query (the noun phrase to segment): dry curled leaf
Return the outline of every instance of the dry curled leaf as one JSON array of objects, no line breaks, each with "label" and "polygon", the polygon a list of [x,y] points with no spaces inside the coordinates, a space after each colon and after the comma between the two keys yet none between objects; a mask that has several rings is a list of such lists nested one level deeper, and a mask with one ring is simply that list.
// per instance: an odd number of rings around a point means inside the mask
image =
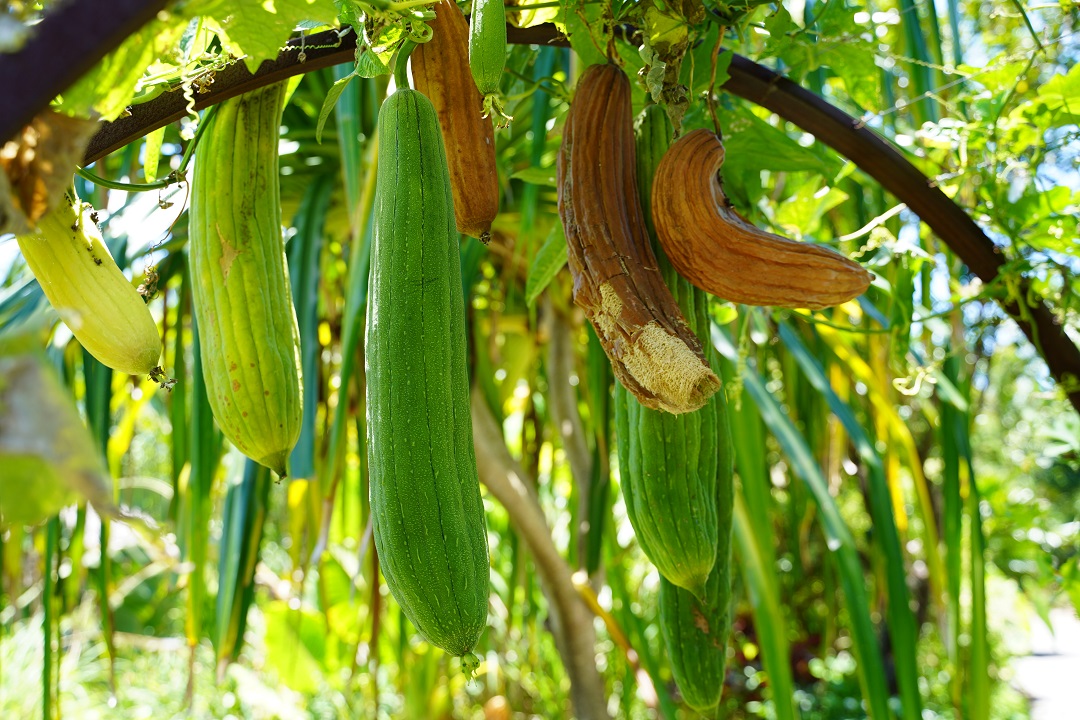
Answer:
[{"label": "dry curled leaf", "polygon": [[594,326],[619,380],[644,406],[679,413],[697,410],[721,385],[705,358],[700,340],[691,331],[661,275],[649,241],[636,185],[635,148],[630,82],[623,71],[615,65],[593,65],[583,74],[567,117],[558,159],[559,212],[565,229],[575,302],[582,307]]},{"label": "dry curled leaf", "polygon": [[98,122],[76,118],[46,110],[37,115],[17,136],[0,146],[0,234],[7,233],[24,234],[34,229],[36,222],[60,201],[65,190],[70,184],[76,166],[82,161],[87,143],[98,127]]},{"label": "dry curled leaf", "polygon": [[752,305],[818,309],[838,305],[864,293],[873,277],[860,265],[830,248],[791,240],[757,228],[734,210],[723,191],[718,173],[724,159],[724,147],[715,133],[700,128],[680,138],[662,158],[655,177],[652,195],[653,219],[661,246],[676,270],[699,288],[728,301]]}]

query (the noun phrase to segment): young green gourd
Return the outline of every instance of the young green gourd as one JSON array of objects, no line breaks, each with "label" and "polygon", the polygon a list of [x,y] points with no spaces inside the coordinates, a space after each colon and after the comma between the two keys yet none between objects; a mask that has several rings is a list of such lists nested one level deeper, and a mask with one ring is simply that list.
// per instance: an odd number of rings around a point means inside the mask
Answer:
[{"label": "young green gourd", "polygon": [[471,652],[486,624],[489,567],[485,521],[473,445],[469,387],[466,365],[465,322],[458,240],[446,154],[434,106],[421,93],[402,87],[384,102],[378,117],[379,148],[366,343],[369,471],[374,536],[387,585],[407,616],[426,639],[451,654],[463,657],[463,665],[476,664]]},{"label": "young green gourd", "polygon": [[485,117],[496,115],[508,121],[513,119],[505,115],[501,100],[498,95],[500,83],[505,66],[507,46],[505,7],[504,0],[473,0],[472,11],[469,24],[469,64],[477,87],[484,97],[482,109]]}]

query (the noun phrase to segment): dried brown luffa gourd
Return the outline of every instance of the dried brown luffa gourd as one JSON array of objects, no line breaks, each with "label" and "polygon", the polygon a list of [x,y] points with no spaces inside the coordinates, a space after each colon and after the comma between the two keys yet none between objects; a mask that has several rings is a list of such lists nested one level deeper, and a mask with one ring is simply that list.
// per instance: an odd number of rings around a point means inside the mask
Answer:
[{"label": "dried brown luffa gourd", "polygon": [[865,292],[873,276],[861,266],[830,248],[791,240],[757,228],[736,212],[723,192],[718,172],[724,160],[724,149],[719,137],[709,130],[698,129],[680,138],[665,154],[658,167],[652,191],[652,211],[658,239],[675,269],[696,286],[723,299],[742,304],[817,309],[841,304]]},{"label": "dried brown luffa gourd", "polygon": [[630,82],[623,71],[615,65],[593,65],[582,75],[566,120],[557,166],[559,210],[567,240],[575,303],[582,307],[594,326],[619,380],[644,406],[679,413],[697,410],[721,385],[705,359],[701,343],[691,331],[660,274],[650,244],[636,187],[635,148]]},{"label": "dried brown luffa gourd", "polygon": [[417,46],[410,59],[416,88],[431,100],[437,113],[448,159],[457,230],[488,243],[492,223],[498,212],[500,190],[496,166],[494,134],[491,120],[482,115],[483,97],[473,79],[468,60],[468,22],[452,0],[442,0],[431,8],[436,16],[429,24],[433,32],[431,40]]}]

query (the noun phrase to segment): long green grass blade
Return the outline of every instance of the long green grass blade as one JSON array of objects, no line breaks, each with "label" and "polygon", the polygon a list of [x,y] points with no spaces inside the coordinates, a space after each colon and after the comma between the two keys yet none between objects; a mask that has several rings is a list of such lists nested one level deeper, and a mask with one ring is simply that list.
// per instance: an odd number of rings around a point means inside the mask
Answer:
[{"label": "long green grass blade", "polygon": [[[990,655],[988,634],[985,579],[986,541],[983,530],[978,487],[975,475],[971,443],[970,378],[964,377],[959,356],[951,355],[944,364],[943,373],[959,393],[963,408],[955,407],[953,403],[944,403],[942,409],[942,429],[954,438],[957,453],[960,491],[967,515],[970,546],[970,623],[966,633],[970,640],[964,660],[965,685],[961,693],[967,703],[967,716],[973,720],[988,720],[991,709],[989,704],[991,684],[989,673]],[[946,420],[952,424],[951,428],[945,427]]]},{"label": "long green grass blade", "polygon": [[[530,168],[540,168],[546,144],[547,126],[551,111],[550,94],[539,88],[532,96],[531,121],[532,140],[530,150]],[[521,226],[526,237],[536,227],[535,222],[538,210],[540,186],[533,183],[525,183],[521,203]],[[533,66],[533,80],[538,81],[553,74],[558,55],[555,47],[542,47]]]},{"label": "long green grass blade", "polygon": [[[791,462],[793,472],[802,480],[817,508],[828,546],[836,562],[851,624],[854,654],[857,660],[860,685],[871,719],[882,720],[890,717],[887,700],[889,696],[880,644],[877,638],[865,585],[862,564],[853,537],[829,491],[828,484],[805,439],[765,385],[758,372],[747,367],[742,376],[744,386],[758,409],[763,420]],[[714,325],[712,331],[712,343],[723,356],[734,362],[739,354],[721,329]]]},{"label": "long green grass blade", "polygon": [[[960,637],[962,632],[960,603],[962,576],[962,553],[963,549],[962,526],[963,500],[961,496],[961,478],[960,439],[964,430],[963,412],[939,393],[942,398],[939,420],[939,437],[943,462],[942,479],[943,518],[947,601],[945,644],[948,656],[955,670],[953,677],[953,702],[959,710],[963,703],[963,692],[960,651]],[[955,376],[957,359],[951,355],[945,359],[945,376]]]},{"label": "long green grass blade", "polygon": [[[791,668],[787,618],[776,572],[778,539],[773,529],[771,487],[766,460],[768,455],[761,418],[743,389],[738,398],[730,398],[727,404],[737,473],[740,481],[736,488],[733,531],[744,582],[748,590],[764,668],[767,673],[777,720],[793,720],[800,715],[795,705],[795,686]],[[726,358],[722,360],[724,378],[736,377],[735,367]]]},{"label": "long green grass blade", "polygon": [[248,610],[254,598],[254,575],[268,509],[269,490],[272,483],[268,469],[254,461],[247,459],[239,480],[230,483],[224,503],[222,532],[219,553],[215,643],[219,665],[236,660],[242,648]]},{"label": "long green grass blade", "polygon": [[590,576],[599,570],[605,530],[608,525],[610,485],[610,468],[608,460],[610,445],[611,386],[613,381],[611,365],[593,328],[589,323],[587,330],[589,340],[587,352],[587,374],[594,439],[591,466],[592,470],[587,490],[587,529],[584,541],[584,568]]},{"label": "long green grass blade", "polygon": [[[651,679],[656,690],[661,717],[673,720],[678,717],[677,706],[668,689],[668,684],[663,681],[660,670],[666,658],[661,650],[662,641],[654,645],[649,643],[646,631],[646,623],[633,610],[632,606],[637,600],[636,593],[629,590],[624,567],[619,562],[608,562],[607,579],[614,599],[618,599],[618,603],[613,603],[612,612],[625,632],[632,647],[636,650],[641,665]],[[609,533],[608,542],[610,548],[609,552],[618,553],[622,551],[613,535]]]},{"label": "long green grass blade", "polygon": [[187,481],[182,487],[182,495],[180,519],[185,532],[182,545],[183,555],[191,567],[188,577],[187,612],[185,619],[185,630],[189,646],[195,648],[203,632],[207,590],[205,578],[209,536],[209,522],[212,511],[210,499],[213,481],[219,461],[222,443],[220,432],[216,430],[206,391],[198,332],[193,318],[194,344],[191,383],[192,390],[191,407],[191,460]]},{"label": "long green grass blade", "polygon": [[795,703],[795,691],[790,662],[790,647],[786,634],[787,624],[775,574],[775,562],[770,562],[772,547],[761,542],[761,525],[750,516],[741,486],[735,494],[733,517],[733,529],[744,582],[748,592],[754,619],[754,626],[761,649],[762,661],[769,681],[776,720],[793,720],[799,716]]},{"label": "long green grass blade", "polygon": [[[932,65],[933,60],[921,24],[918,5],[912,0],[899,0],[901,23],[904,35],[906,52],[912,61],[907,63],[911,94],[918,97],[934,90]],[[927,97],[911,104],[911,112],[917,127],[921,127],[923,123],[937,120],[939,116],[937,102]],[[936,12],[932,3],[929,7],[931,13]]]},{"label": "long green grass blade", "polygon": [[[335,408],[328,441],[324,477],[331,480],[337,476],[343,449],[342,444],[345,438],[346,421],[350,413],[349,402],[349,389],[356,363],[357,354],[355,350],[362,339],[369,277],[372,219],[378,147],[377,134],[368,141],[364,166],[364,181],[353,226],[354,230],[360,229],[354,239],[350,253],[348,285],[343,322],[342,345],[342,362],[339,374],[339,399]],[[361,433],[360,442],[365,442]]]},{"label": "long green grass blade", "polygon": [[170,448],[172,465],[171,470],[171,477],[173,492],[169,515],[171,520],[176,524],[181,474],[189,461],[189,437],[188,402],[189,386],[185,337],[186,318],[190,316],[190,283],[188,271],[183,267],[181,283],[177,295],[175,319],[173,325],[172,377],[177,381],[168,397],[169,415],[172,432]]},{"label": "long green grass blade", "polygon": [[298,231],[290,241],[288,249],[289,272],[301,343],[301,375],[304,389],[301,431],[297,443],[290,456],[290,468],[293,478],[312,478],[315,473],[315,427],[320,391],[319,371],[321,352],[319,340],[318,291],[321,266],[320,260],[323,242],[323,229],[333,187],[330,175],[318,175],[308,187],[293,223]]},{"label": "long green grass blade", "polygon": [[[113,371],[102,364],[83,349],[85,396],[84,401],[89,429],[97,442],[101,451],[104,466],[108,467],[108,447],[111,425],[110,403],[112,396]],[[98,542],[100,550],[98,566],[95,575],[103,628],[103,636],[109,663],[109,674],[111,690],[115,692],[115,617],[109,600],[112,590],[112,560],[107,550],[110,543],[111,520],[101,515]]]},{"label": "long green grass blade", "polygon": [[839,398],[830,385],[817,358],[812,356],[788,323],[779,324],[779,335],[785,346],[795,359],[811,386],[824,396],[833,414],[840,420],[868,471],[868,497],[870,514],[873,520],[875,541],[884,556],[888,602],[887,624],[889,629],[896,673],[901,696],[902,716],[907,720],[921,720],[922,715],[916,652],[918,633],[906,580],[904,559],[882,460],[868,434],[859,422],[850,406]]},{"label": "long green grass blade", "polygon": [[54,690],[54,676],[59,667],[56,655],[59,648],[54,643],[57,622],[55,600],[56,569],[58,565],[59,541],[59,517],[53,517],[46,524],[46,543],[44,557],[42,605],[44,609],[43,616],[43,645],[42,688],[42,716],[44,720],[54,720],[59,717],[58,695]]}]

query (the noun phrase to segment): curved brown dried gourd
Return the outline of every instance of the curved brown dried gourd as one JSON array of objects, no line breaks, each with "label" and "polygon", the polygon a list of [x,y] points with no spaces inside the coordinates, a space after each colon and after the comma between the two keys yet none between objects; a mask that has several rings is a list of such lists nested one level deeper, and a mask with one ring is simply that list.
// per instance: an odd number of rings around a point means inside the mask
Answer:
[{"label": "curved brown dried gourd", "polygon": [[474,82],[469,65],[468,24],[464,16],[452,0],[442,0],[433,7],[436,17],[428,23],[433,31],[432,40],[417,46],[410,57],[415,87],[431,101],[436,110],[445,146],[450,174],[457,231],[488,243],[491,225],[498,212],[500,190],[497,176],[493,128],[491,120],[483,117],[481,111],[483,97]]},{"label": "curved brown dried gourd", "polygon": [[725,196],[718,173],[724,159],[724,149],[718,135],[702,128],[680,138],[661,159],[653,184],[652,211],[658,238],[673,266],[694,285],[725,300],[752,305],[818,309],[838,305],[862,294],[868,287],[873,276],[857,263],[829,248],[791,240],[757,228],[736,212]]},{"label": "curved brown dried gourd", "polygon": [[615,65],[593,65],[582,75],[567,117],[557,164],[559,213],[565,229],[575,302],[582,307],[594,326],[619,380],[644,406],[679,413],[697,410],[721,385],[705,359],[700,342],[688,326],[659,271],[647,234],[636,186],[635,147],[630,83],[625,73]]}]

